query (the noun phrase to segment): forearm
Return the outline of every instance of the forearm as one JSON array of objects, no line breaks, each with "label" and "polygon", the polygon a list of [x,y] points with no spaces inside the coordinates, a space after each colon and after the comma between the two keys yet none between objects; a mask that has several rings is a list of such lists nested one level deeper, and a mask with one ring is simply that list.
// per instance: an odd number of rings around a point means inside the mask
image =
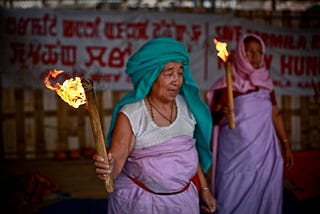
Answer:
[{"label": "forearm", "polygon": [[205,175],[200,164],[198,164],[197,173],[198,176],[201,189],[205,189],[203,190],[208,189],[209,191],[209,186]]},{"label": "forearm", "polygon": [[274,106],[273,115],[273,121],[277,135],[280,141],[282,147],[286,150],[290,149],[290,145],[287,137],[285,128],[283,119],[281,113],[276,106],[275,108]]},{"label": "forearm", "polygon": [[111,173],[113,179],[116,179],[122,170],[123,166],[124,166],[125,160],[122,158],[118,158],[121,157],[121,154],[118,154],[114,155],[110,152],[112,155],[114,159],[113,165]]},{"label": "forearm", "polygon": [[128,140],[129,144],[125,143],[121,143],[121,141],[116,142],[112,142],[109,152],[110,153],[112,154],[113,158],[114,159],[112,172],[111,172],[113,179],[116,179],[122,170],[128,157],[132,151],[133,149],[135,137],[132,134],[130,140]]},{"label": "forearm", "polygon": [[294,163],[294,158],[291,149],[291,145],[290,145],[286,135],[285,127],[284,126],[284,122],[282,118],[282,116],[277,107],[274,107],[273,110],[273,121],[275,128],[276,131],[282,147],[283,148],[285,165],[287,168],[291,168],[292,167]]},{"label": "forearm", "polygon": [[212,194],[209,186],[205,175],[200,164],[198,164],[197,174],[199,179],[200,185],[200,191],[199,193],[202,200],[204,204],[201,205],[201,209],[206,213],[211,213],[215,211],[216,203],[216,201]]},{"label": "forearm", "polygon": [[111,153],[113,157],[114,161],[112,172],[112,176],[115,180],[120,173],[128,157],[134,148],[135,142],[135,135],[133,134],[131,126],[128,117],[122,113],[120,113],[117,119],[117,121],[113,132],[111,141],[110,146],[109,153]]}]

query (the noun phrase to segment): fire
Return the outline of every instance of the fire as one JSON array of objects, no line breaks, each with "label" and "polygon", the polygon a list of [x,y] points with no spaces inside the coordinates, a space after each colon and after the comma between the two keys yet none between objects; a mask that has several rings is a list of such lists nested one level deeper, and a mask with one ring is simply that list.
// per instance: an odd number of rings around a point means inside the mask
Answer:
[{"label": "fire", "polygon": [[228,52],[226,48],[227,47],[227,43],[223,43],[218,41],[217,39],[213,39],[213,43],[214,42],[216,46],[216,50],[218,51],[217,56],[218,56],[225,62],[227,61],[229,53]]},{"label": "fire", "polygon": [[86,100],[84,88],[82,86],[80,77],[71,78],[64,81],[62,85],[58,83],[56,83],[53,87],[49,80],[51,78],[49,77],[57,78],[58,75],[64,72],[63,70],[57,70],[56,69],[49,71],[49,72],[45,78],[44,81],[45,86],[49,89],[56,92],[61,98],[71,106],[75,108],[77,108],[81,105],[86,103]]}]

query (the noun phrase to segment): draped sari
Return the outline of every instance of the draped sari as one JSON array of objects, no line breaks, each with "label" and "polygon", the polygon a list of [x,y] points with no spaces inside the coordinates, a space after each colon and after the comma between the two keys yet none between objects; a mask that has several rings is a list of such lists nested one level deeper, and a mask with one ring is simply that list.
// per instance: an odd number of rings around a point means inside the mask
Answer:
[{"label": "draped sari", "polygon": [[115,181],[115,190],[109,200],[108,207],[108,213],[119,213],[124,214],[128,213],[142,214],[149,213],[168,214],[172,213],[191,214],[199,213],[199,206],[198,193],[195,185],[191,182],[189,187],[184,191],[178,194],[166,195],[154,194],[147,191],[132,181],[127,175],[136,178],[154,192],[165,193],[175,192],[181,190],[189,183],[191,178],[195,175],[198,164],[198,155],[195,146],[195,140],[191,137],[185,135],[180,137],[176,137],[157,145],[142,149],[135,149],[129,157],[122,172]]},{"label": "draped sari", "polygon": [[218,140],[217,163],[215,188],[217,201],[217,214],[230,214],[234,213],[259,214],[280,214],[282,211],[282,185],[283,163],[278,142],[271,115],[272,107],[268,92],[259,91],[236,97],[234,101],[236,107],[235,117],[236,127],[231,130],[228,125],[227,121],[220,127]]}]

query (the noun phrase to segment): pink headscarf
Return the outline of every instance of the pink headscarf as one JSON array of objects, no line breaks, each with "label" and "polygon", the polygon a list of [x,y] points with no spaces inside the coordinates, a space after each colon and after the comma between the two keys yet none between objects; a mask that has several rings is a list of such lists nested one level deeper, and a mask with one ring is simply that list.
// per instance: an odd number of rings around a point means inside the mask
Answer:
[{"label": "pink headscarf", "polygon": [[[265,45],[263,41],[260,37],[255,34],[246,34],[241,37],[238,43],[235,55],[235,59],[232,65],[232,82],[233,90],[238,92],[243,93],[247,92],[248,90],[252,90],[258,87],[270,92],[272,91],[274,87],[268,70],[265,65],[264,59],[265,51]],[[245,46],[244,41],[247,37],[254,37],[259,40],[262,48],[262,58],[261,62],[260,67],[256,69],[252,67],[246,56]],[[207,94],[208,103],[211,108],[213,104],[212,102],[214,90],[220,89],[226,87],[226,77],[224,76],[216,82],[209,90]]]}]

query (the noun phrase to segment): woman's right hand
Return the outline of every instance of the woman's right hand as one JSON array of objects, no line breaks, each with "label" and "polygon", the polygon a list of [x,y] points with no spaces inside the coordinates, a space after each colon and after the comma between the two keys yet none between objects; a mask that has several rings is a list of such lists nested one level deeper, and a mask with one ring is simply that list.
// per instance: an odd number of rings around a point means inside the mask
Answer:
[{"label": "woman's right hand", "polygon": [[225,104],[224,106],[223,104],[221,111],[222,113],[225,117],[229,118],[231,114],[231,110],[229,106]]},{"label": "woman's right hand", "polygon": [[94,164],[96,168],[96,173],[98,178],[103,181],[107,179],[107,175],[111,174],[113,169],[113,165],[114,161],[113,157],[111,153],[108,154],[109,163],[107,165],[106,163],[103,157],[104,156],[102,156],[98,154],[94,154],[93,156]]},{"label": "woman's right hand", "polygon": [[218,106],[217,107],[213,113],[213,118],[214,124],[220,124],[225,118],[229,118],[231,114],[231,110],[229,106],[227,104]]}]

